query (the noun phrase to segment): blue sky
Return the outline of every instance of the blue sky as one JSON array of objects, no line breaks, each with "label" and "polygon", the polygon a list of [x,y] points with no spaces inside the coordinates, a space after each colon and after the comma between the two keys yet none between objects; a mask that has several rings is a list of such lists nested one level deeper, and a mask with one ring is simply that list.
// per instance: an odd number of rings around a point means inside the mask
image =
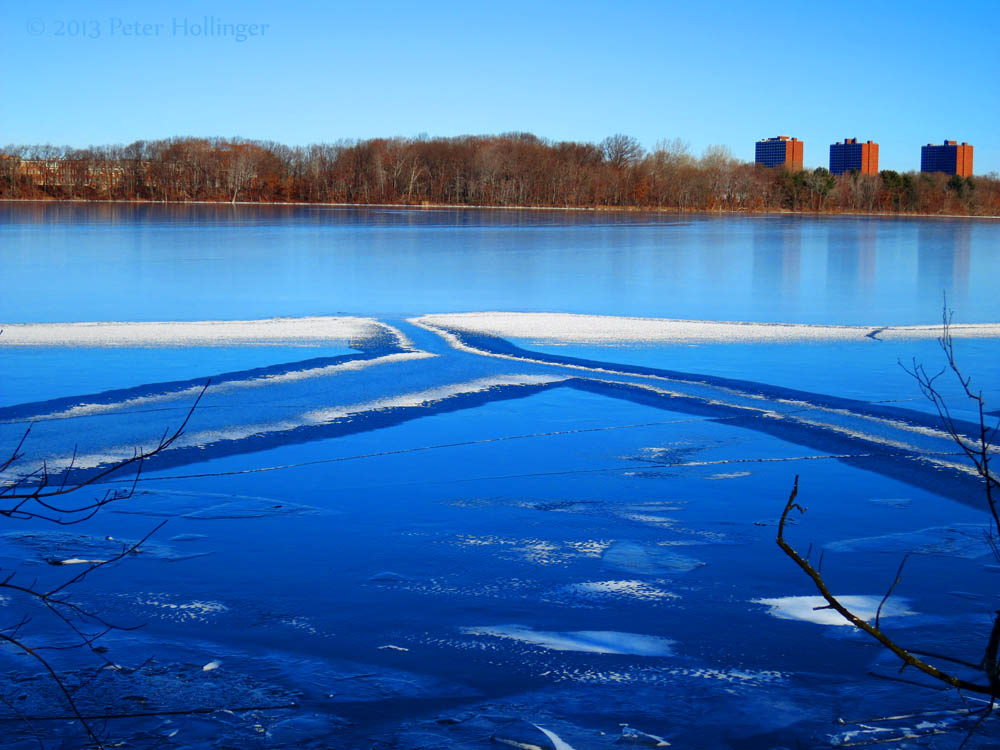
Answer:
[{"label": "blue sky", "polygon": [[[949,138],[974,143],[976,174],[1000,170],[1000,4],[994,0],[844,4],[819,3],[683,2],[339,2],[49,2],[37,4],[0,0],[0,142],[90,145],[183,135],[238,136],[298,145],[357,137],[480,134],[525,130],[550,139],[596,141],[619,131],[636,136],[648,149],[661,139],[683,138],[697,155],[709,144],[727,144],[740,159],[753,159],[753,141],[779,133],[804,139],[806,166],[827,166],[828,144],[848,136],[880,142],[882,168],[917,169],[920,145]],[[209,17],[219,24],[258,24],[257,34],[240,43],[229,37],[192,34]],[[149,24],[146,35],[125,34],[127,24]]]}]

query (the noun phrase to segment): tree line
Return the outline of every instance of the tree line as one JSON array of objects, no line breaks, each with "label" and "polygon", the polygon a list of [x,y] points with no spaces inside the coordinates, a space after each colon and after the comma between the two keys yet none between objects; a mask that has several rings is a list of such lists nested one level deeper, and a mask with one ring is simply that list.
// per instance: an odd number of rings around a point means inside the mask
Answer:
[{"label": "tree line", "polygon": [[525,132],[490,136],[380,138],[296,147],[270,142],[235,139],[179,138],[82,149],[46,146],[7,146],[0,155],[0,198],[166,201],[224,201],[423,205],[432,204],[505,207],[635,208],[692,211],[794,211],[1000,215],[1000,178],[995,174],[974,179],[942,174],[882,172],[877,175],[847,174],[835,176],[823,168],[799,171],[772,169],[735,159],[726,146],[710,146],[699,158],[681,140],[663,141],[647,153],[632,136],[614,135],[599,143],[553,142]]}]

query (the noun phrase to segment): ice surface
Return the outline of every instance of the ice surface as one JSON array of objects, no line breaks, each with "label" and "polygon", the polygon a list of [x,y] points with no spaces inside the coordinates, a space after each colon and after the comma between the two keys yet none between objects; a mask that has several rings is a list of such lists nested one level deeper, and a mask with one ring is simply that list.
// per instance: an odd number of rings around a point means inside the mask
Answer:
[{"label": "ice surface", "polygon": [[631,746],[650,747],[667,747],[671,744],[661,737],[643,732],[633,727],[623,726],[621,735],[614,743]]},{"label": "ice surface", "polygon": [[206,396],[238,393],[242,389],[257,388],[284,384],[357,372],[375,367],[398,364],[402,362],[435,356],[425,352],[398,352],[368,359],[358,359],[325,366],[289,370],[285,372],[231,380],[207,386],[198,385],[115,401],[96,403],[82,403],[63,410],[33,414],[31,419],[68,419],[150,407],[156,404],[173,403],[187,398],[192,402],[204,391]]},{"label": "ice surface", "polygon": [[[0,534],[0,546],[13,545],[27,548],[35,552],[38,560],[60,565],[96,563],[111,558],[134,546],[139,539],[125,539],[68,532],[44,530],[40,531],[16,531]],[[169,545],[152,540],[148,540],[131,554],[144,559],[168,561],[178,561],[202,556],[208,553],[179,553]]]},{"label": "ice surface", "polygon": [[[815,629],[819,648],[787,649],[777,632],[803,626],[763,617],[768,608],[736,600],[747,581],[757,581],[755,596],[807,593],[773,548],[774,530],[751,525],[778,512],[792,474],[803,470],[803,502],[821,516],[796,528],[802,544],[840,539],[871,552],[886,545],[885,533],[984,521],[979,495],[937,494],[951,475],[905,454],[954,449],[933,423],[871,401],[908,395],[837,382],[864,370],[826,365],[835,375],[810,382],[798,373],[822,366],[815,352],[897,356],[866,327],[707,324],[641,319],[579,319],[603,337],[590,351],[562,347],[553,354],[591,360],[562,364],[551,354],[503,349],[505,343],[463,333],[464,349],[429,331],[397,324],[421,352],[329,367],[291,362],[233,375],[244,382],[212,387],[184,436],[206,438],[149,463],[139,486],[179,492],[139,495],[117,507],[165,516],[282,517],[249,522],[179,520],[169,532],[211,531],[202,542],[181,533],[166,543],[178,550],[214,550],[207,566],[134,562],[89,578],[79,595],[113,618],[164,641],[149,649],[108,639],[115,661],[129,670],[151,655],[170,672],[155,692],[151,673],[100,675],[119,684],[85,706],[133,705],[163,710],[264,704],[260,695],[234,690],[242,676],[257,685],[279,685],[301,706],[277,715],[266,711],[112,723],[124,744],[145,748],[169,733],[183,747],[396,747],[429,750],[481,750],[501,726],[517,718],[535,725],[533,739],[555,747],[554,735],[578,750],[612,749],[625,721],[680,747],[711,749],[813,747],[835,730],[833,707],[851,703],[855,718],[877,715],[883,703],[867,674],[871,651],[847,639],[853,628]],[[904,273],[870,275],[869,255],[842,266],[841,226],[864,231],[880,221],[765,218],[732,220],[755,231],[727,233],[719,246],[734,247],[728,299],[688,286],[702,300],[690,310],[660,288],[653,302],[593,306],[558,296],[572,285],[547,262],[535,268],[546,283],[511,286],[514,296],[538,289],[512,308],[827,322],[934,320],[939,276],[960,285],[961,265],[925,263],[932,242],[902,244],[891,221],[892,251],[875,270],[905,265]],[[166,394],[152,368],[112,385],[129,391],[102,394],[67,369],[45,373],[58,400],[28,407],[76,418],[36,423],[26,470],[53,454],[108,454],[153,440],[186,409],[191,381]],[[922,577],[910,581],[920,611],[971,611],[969,619],[923,628],[925,615],[890,617],[939,653],[968,653],[994,593],[975,559],[912,559]],[[832,241],[819,255],[786,247],[792,305],[760,297],[758,233],[793,224]],[[328,308],[371,310],[372,302],[347,306],[331,283],[353,283],[351,274],[318,274],[307,264],[323,299],[294,297],[298,312]],[[60,697],[25,680],[24,659],[0,655],[29,706],[47,711]],[[151,525],[143,517],[102,513],[88,531],[131,539]],[[642,363],[622,347],[659,331],[692,337]],[[509,376],[557,378],[536,388],[496,387],[451,399],[452,386]],[[870,591],[871,554],[838,561],[843,591]],[[662,634],[676,640],[673,657],[651,658],[629,647]],[[926,305],[891,295],[892,280],[919,276]],[[699,337],[715,340],[731,367],[705,371]],[[740,370],[758,352],[784,349],[805,360],[775,379],[768,367],[795,359],[774,354]],[[260,294],[240,317],[268,316],[288,299]],[[466,233],[449,231],[463,247],[446,261],[468,287]],[[527,623],[502,634],[461,634],[464,625]],[[5,412],[4,443],[33,415]],[[68,546],[62,559],[101,559],[104,550]],[[412,293],[388,277],[379,280],[380,299]],[[81,363],[128,355],[121,349],[75,353]],[[503,251],[493,258],[523,277],[523,257]],[[32,561],[28,571],[59,579],[82,568],[51,569]],[[543,320],[532,340],[572,338]],[[979,321],[996,319],[981,301],[970,318],[962,295],[959,315]],[[37,550],[6,540],[5,549],[27,564]],[[489,309],[495,298],[467,308],[468,295],[442,303],[453,309]],[[587,277],[598,297],[611,276],[595,268]],[[434,304],[429,293],[414,305],[383,304],[380,309],[421,309]],[[867,500],[913,497],[906,511]],[[719,287],[718,273],[699,261],[708,290]],[[644,461],[627,462],[652,444],[668,448]],[[656,479],[633,479],[619,469],[657,471]],[[929,351],[938,327],[929,325],[918,345]],[[830,297],[810,277],[833,275]],[[713,234],[731,220],[697,220]],[[328,257],[331,237],[325,231],[316,258]],[[995,275],[972,271],[981,291]],[[669,278],[642,272],[649,289]],[[648,256],[661,259],[669,229]],[[333,422],[305,423],[306,414],[333,416]],[[356,658],[354,664],[320,664],[325,658]],[[233,655],[234,642],[259,659]],[[204,360],[206,378],[220,359]],[[740,550],[709,543],[741,541]],[[973,267],[989,254],[973,250]],[[781,347],[782,340],[820,343]],[[224,667],[204,673],[210,659]],[[697,260],[715,257],[700,246]]]},{"label": "ice surface", "polygon": [[[829,608],[826,600],[821,596],[791,596],[787,597],[754,599],[754,602],[768,606],[770,614],[780,619],[799,620],[825,625],[853,627],[852,623],[835,610]],[[845,607],[863,620],[873,620],[883,597],[868,595],[844,595],[837,598]],[[881,618],[910,616],[917,614],[908,608],[906,598],[894,597],[883,605]]]},{"label": "ice surface", "polygon": [[[531,339],[535,341],[604,344],[653,343],[659,344],[741,342],[765,343],[822,342],[861,340],[876,330],[881,338],[936,339],[941,333],[941,326],[849,326],[710,321],[547,313],[479,312],[473,313],[423,315],[413,321],[426,324],[509,338]],[[1000,323],[953,325],[951,334],[957,338],[971,337],[992,338],[1000,337]]]},{"label": "ice surface", "polygon": [[563,632],[535,630],[525,625],[504,625],[464,628],[463,632],[470,635],[486,636],[517,641],[556,651],[571,651],[589,653],[614,654],[648,656],[672,656],[674,641],[661,637],[614,631],[585,631]]},{"label": "ice surface", "polygon": [[[223,493],[144,490],[135,493],[131,497],[113,504],[109,508],[110,513],[172,518],[177,517],[201,520],[263,518],[293,515],[314,515],[328,513],[318,508],[275,498]],[[187,534],[173,541],[194,541],[205,536],[196,534]]]},{"label": "ice surface", "polygon": [[908,553],[952,556],[969,559],[974,559],[991,553],[991,549],[987,543],[985,535],[988,527],[974,524],[956,524],[950,526],[932,527],[909,532],[900,532],[836,541],[824,545],[827,550],[838,552],[856,552],[865,551],[892,554]]},{"label": "ice surface", "polygon": [[912,504],[912,500],[908,498],[869,498],[869,502],[874,504],[896,509],[902,509],[910,507]]},{"label": "ice surface", "polygon": [[[296,698],[287,690],[249,675],[229,670],[205,671],[195,663],[180,663],[170,658],[171,651],[165,649],[139,668],[93,669],[66,672],[62,676],[72,692],[75,703],[84,714],[104,714],[112,706],[116,712],[137,717],[115,723],[116,740],[133,747],[170,746],[210,748],[221,736],[228,737],[230,747],[254,746],[257,742],[253,725],[259,720],[274,720],[264,710],[268,707],[293,707]],[[36,724],[16,721],[19,714],[42,716],[57,714],[67,710],[65,699],[54,681],[38,678],[19,664],[19,669],[3,675],[5,688],[18,693],[18,707],[14,708],[10,702],[0,708],[4,731],[3,746],[21,747],[17,744],[19,735],[30,738],[36,748],[43,744],[37,735]],[[48,747],[78,748],[89,745],[81,739],[82,730],[76,722],[44,722]],[[255,715],[229,709],[258,706],[263,710]],[[165,720],[157,712],[174,712],[178,717]],[[53,738],[64,732],[63,742]],[[175,740],[164,743],[172,735]]]},{"label": "ice surface", "polygon": [[[299,428],[319,426],[385,411],[426,407],[453,399],[498,390],[546,385],[564,380],[566,375],[521,374],[514,373],[489,376],[461,382],[454,382],[428,389],[403,393],[373,400],[305,411],[272,421],[256,422],[233,422],[215,428],[183,433],[172,445],[171,450],[182,448],[201,448],[207,445],[222,443],[232,443],[290,432]],[[134,447],[119,446],[113,451],[72,454],[50,457],[48,463],[50,470],[68,468],[71,464],[77,469],[91,469],[127,459],[133,455]]]}]

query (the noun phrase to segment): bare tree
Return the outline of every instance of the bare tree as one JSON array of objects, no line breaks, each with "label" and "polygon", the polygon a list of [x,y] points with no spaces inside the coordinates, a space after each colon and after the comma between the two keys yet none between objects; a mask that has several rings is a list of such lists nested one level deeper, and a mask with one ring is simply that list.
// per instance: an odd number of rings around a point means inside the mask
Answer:
[{"label": "bare tree", "polygon": [[616,169],[622,169],[635,163],[641,159],[644,150],[636,138],[623,134],[617,134],[606,138],[601,142],[601,148],[604,156],[609,165]]}]

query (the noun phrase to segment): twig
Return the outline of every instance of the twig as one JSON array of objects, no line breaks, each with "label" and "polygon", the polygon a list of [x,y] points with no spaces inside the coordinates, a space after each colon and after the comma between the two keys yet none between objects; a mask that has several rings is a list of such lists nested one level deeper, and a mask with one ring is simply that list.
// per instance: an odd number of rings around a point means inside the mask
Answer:
[{"label": "twig", "polygon": [[880,626],[880,617],[884,606],[896,587],[900,582],[903,569],[909,556],[908,552],[901,561],[894,580],[886,593],[881,600],[876,612],[875,623],[875,627],[877,630]]}]

